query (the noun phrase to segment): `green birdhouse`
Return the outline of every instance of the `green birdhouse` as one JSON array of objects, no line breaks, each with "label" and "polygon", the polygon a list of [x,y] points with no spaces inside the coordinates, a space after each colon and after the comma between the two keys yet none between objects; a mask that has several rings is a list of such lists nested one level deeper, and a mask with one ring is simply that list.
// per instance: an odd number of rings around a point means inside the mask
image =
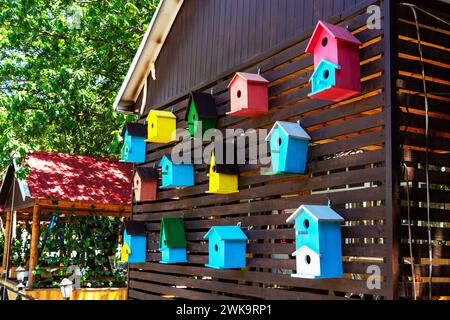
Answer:
[{"label": "green birdhouse", "polygon": [[185,120],[188,125],[188,129],[190,133],[191,137],[197,137],[201,138],[205,132],[209,129],[217,128],[216,127],[218,117],[216,105],[214,100],[211,94],[196,92],[192,92],[190,96],[188,107],[186,113]]}]

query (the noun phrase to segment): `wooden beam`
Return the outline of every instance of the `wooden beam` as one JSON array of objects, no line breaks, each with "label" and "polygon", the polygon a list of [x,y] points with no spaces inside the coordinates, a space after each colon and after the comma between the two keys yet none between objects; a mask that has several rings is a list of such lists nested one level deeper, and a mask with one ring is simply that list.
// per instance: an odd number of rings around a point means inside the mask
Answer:
[{"label": "wooden beam", "polygon": [[33,212],[32,229],[30,249],[29,277],[28,284],[29,288],[32,288],[33,283],[35,277],[33,273],[34,268],[37,264],[38,258],[38,253],[37,248],[39,239],[40,227],[40,206],[37,204],[34,205]]},{"label": "wooden beam", "polygon": [[6,269],[8,262],[8,256],[10,244],[9,238],[10,240],[10,227],[11,223],[12,215],[10,211],[6,211],[5,231],[4,247],[3,252],[2,271]]},{"label": "wooden beam", "polygon": [[131,205],[117,204],[103,204],[86,202],[78,201],[73,202],[67,201],[58,200],[36,199],[35,204],[39,205],[43,209],[49,208],[50,209],[62,209],[78,211],[83,210],[94,212],[99,212],[103,211],[108,212],[131,212]]}]

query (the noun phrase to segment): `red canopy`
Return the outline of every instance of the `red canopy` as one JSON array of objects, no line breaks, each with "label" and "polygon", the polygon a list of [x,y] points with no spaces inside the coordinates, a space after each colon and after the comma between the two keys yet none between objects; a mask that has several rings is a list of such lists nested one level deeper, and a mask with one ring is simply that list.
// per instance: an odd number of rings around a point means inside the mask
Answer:
[{"label": "red canopy", "polygon": [[131,183],[133,168],[133,164],[117,161],[117,160],[59,153],[40,152],[36,152],[27,155],[24,161],[29,167],[29,173],[26,179],[31,198],[40,199],[92,202],[106,204],[131,204]]}]

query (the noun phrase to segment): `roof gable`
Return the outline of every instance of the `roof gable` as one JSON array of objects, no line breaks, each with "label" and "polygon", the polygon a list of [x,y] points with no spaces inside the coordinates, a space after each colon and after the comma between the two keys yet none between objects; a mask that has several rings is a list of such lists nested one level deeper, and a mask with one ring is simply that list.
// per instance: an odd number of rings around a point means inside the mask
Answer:
[{"label": "roof gable", "polygon": [[354,44],[359,46],[361,43],[352,33],[345,28],[328,23],[323,21],[319,21],[315,29],[308,45],[305,51],[307,53],[313,54],[318,41],[319,41],[319,37],[320,33],[324,30],[331,36],[335,39],[341,41]]},{"label": "roof gable", "polygon": [[234,76],[230,82],[228,86],[228,90],[230,88],[238,77],[250,83],[258,83],[267,84],[270,82],[269,81],[260,75],[256,74],[241,72],[237,72]]},{"label": "roof gable", "polygon": [[343,222],[345,218],[343,218],[330,207],[325,205],[302,205],[285,221],[288,223],[293,223],[296,218],[304,212],[316,220],[320,222],[328,221],[329,222]]},{"label": "roof gable", "polygon": [[125,132],[129,132],[127,133],[132,136],[146,137],[147,135],[147,129],[146,125],[138,123],[126,123],[122,130],[121,136],[123,137],[125,136]]},{"label": "roof gable", "polygon": [[[214,157],[216,169],[216,172],[222,174],[239,175],[239,167],[237,163],[237,152],[236,147],[234,143],[228,142],[219,141],[213,143],[212,157]],[[227,153],[234,149],[233,164],[229,164],[225,163],[227,159]],[[222,161],[220,162],[225,162],[218,165],[217,160],[217,155],[216,150],[222,151]],[[212,166],[208,165],[207,168],[207,172],[209,172]]]},{"label": "roof gable", "polygon": [[296,123],[281,121],[276,121],[276,122],[269,133],[266,138],[266,141],[269,141],[271,136],[276,128],[279,127],[288,137],[297,139],[306,140],[311,140],[311,138],[307,132],[299,125],[301,124]]},{"label": "roof gable", "polygon": [[144,180],[157,180],[159,177],[159,173],[156,169],[148,167],[137,167],[136,170],[135,174],[138,174],[141,179]]},{"label": "roof gable", "polygon": [[239,226],[214,226],[205,234],[204,239],[209,239],[213,234],[217,235],[220,240],[227,241],[244,241],[248,240],[248,238]]},{"label": "roof gable", "polygon": [[137,221],[125,221],[124,224],[124,228],[127,234],[130,235],[146,235],[146,230],[145,225],[143,222]]},{"label": "roof gable", "polygon": [[307,254],[314,256],[320,256],[320,254],[316,252],[312,249],[306,245],[303,245],[293,253],[292,252],[292,256],[296,256],[303,252],[305,252]]},{"label": "roof gable", "polygon": [[176,119],[176,116],[171,112],[167,111],[155,110],[151,110],[149,114],[149,116],[154,116],[158,118],[163,118]]},{"label": "roof gable", "polygon": [[317,67],[314,71],[310,79],[315,78],[321,73],[323,68],[326,66],[330,66],[335,69],[340,69],[342,68],[338,65],[325,59],[322,59]]},{"label": "roof gable", "polygon": [[185,120],[187,121],[189,110],[191,106],[191,102],[193,101],[195,105],[195,108],[199,117],[204,118],[217,119],[218,117],[217,108],[214,100],[212,95],[207,93],[195,92],[191,92],[187,110],[185,116]]},{"label": "roof gable", "polygon": [[176,218],[166,217],[161,219],[160,245],[161,248],[163,245],[163,232],[164,232],[166,243],[165,247],[172,248],[186,248],[187,244],[185,232],[183,218]]}]

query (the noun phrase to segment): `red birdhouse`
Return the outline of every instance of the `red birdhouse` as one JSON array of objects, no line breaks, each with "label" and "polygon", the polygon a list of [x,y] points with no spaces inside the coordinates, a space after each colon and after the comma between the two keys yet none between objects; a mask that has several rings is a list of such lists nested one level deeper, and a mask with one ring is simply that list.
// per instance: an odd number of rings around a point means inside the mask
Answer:
[{"label": "red birdhouse", "polygon": [[158,171],[152,168],[144,167],[137,167],[133,179],[133,188],[135,196],[136,202],[149,201],[155,201],[156,199],[159,174]]},{"label": "red birdhouse", "polygon": [[269,81],[259,75],[239,72],[235,74],[228,87],[230,94],[231,111],[226,114],[236,116],[254,117],[268,112],[268,85]]},{"label": "red birdhouse", "polygon": [[359,47],[362,43],[349,31],[343,27],[337,26],[321,21],[320,20],[306,49],[306,53],[314,54],[314,61],[315,71],[311,79],[313,86],[313,90],[310,96],[315,98],[333,101],[341,101],[361,92],[360,65]]}]

